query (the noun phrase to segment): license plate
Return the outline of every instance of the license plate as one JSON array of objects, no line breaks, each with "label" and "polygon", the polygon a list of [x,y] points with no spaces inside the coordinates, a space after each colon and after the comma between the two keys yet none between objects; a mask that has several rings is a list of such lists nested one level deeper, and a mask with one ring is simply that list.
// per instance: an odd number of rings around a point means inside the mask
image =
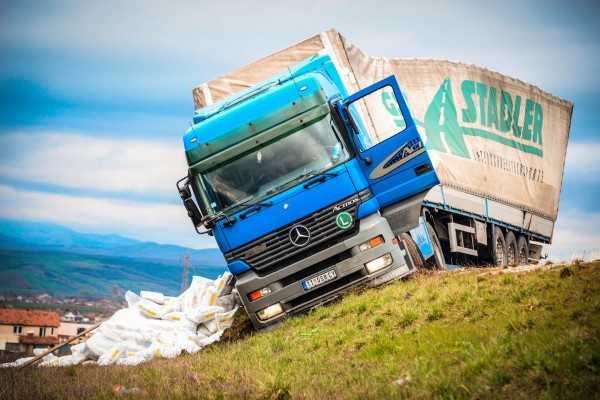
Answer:
[{"label": "license plate", "polygon": [[305,291],[313,288],[331,280],[335,279],[337,276],[335,269],[333,269],[328,271],[321,273],[307,280],[302,282],[302,285]]}]

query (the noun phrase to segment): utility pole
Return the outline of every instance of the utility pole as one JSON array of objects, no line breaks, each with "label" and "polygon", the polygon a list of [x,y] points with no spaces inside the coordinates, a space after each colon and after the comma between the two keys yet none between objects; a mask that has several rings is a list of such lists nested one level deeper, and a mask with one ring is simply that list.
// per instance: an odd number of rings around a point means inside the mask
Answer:
[{"label": "utility pole", "polygon": [[188,287],[189,273],[190,266],[189,259],[189,247],[186,247],[186,252],[184,257],[180,257],[180,263],[184,258],[184,267],[182,277],[182,285],[181,290],[182,294]]},{"label": "utility pole", "polygon": [[114,283],[112,288],[112,292],[111,301],[116,304],[121,303],[122,301],[122,296],[121,291],[119,287],[116,283]]}]

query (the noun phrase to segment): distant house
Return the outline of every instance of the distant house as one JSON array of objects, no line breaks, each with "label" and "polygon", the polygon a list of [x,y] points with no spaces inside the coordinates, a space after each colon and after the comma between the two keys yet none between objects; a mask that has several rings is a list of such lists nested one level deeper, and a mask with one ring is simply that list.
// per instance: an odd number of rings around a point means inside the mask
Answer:
[{"label": "distant house", "polygon": [[76,317],[77,316],[73,313],[69,311],[68,312],[61,316],[60,318],[61,322],[74,322]]},{"label": "distant house", "polygon": [[[66,341],[81,333],[92,326],[93,324],[89,322],[88,318],[82,316],[80,312],[76,309],[76,313],[69,311],[60,317],[60,326],[58,329],[58,338],[61,343]],[[78,342],[83,342],[93,335],[93,332],[91,332],[80,338],[79,338]]]},{"label": "distant house", "polygon": [[36,298],[38,301],[43,302],[47,301],[52,299],[52,298],[49,294],[45,293],[38,295]]},{"label": "distant house", "polygon": [[58,329],[60,325],[58,314],[53,312],[34,310],[0,309],[0,351],[32,355],[34,348],[49,348],[59,343],[58,334]]}]

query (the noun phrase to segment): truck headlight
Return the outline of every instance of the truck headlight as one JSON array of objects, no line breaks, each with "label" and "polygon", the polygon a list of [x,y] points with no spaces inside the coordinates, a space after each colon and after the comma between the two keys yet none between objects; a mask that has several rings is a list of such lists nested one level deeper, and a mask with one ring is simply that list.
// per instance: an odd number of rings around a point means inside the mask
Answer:
[{"label": "truck headlight", "polygon": [[390,253],[385,254],[385,255],[375,259],[365,264],[365,268],[366,268],[369,274],[371,274],[386,267],[390,265],[393,261],[392,257]]},{"label": "truck headlight", "polygon": [[283,313],[283,309],[280,303],[277,303],[258,311],[256,314],[259,319],[259,320],[263,321],[271,318],[282,313]]}]

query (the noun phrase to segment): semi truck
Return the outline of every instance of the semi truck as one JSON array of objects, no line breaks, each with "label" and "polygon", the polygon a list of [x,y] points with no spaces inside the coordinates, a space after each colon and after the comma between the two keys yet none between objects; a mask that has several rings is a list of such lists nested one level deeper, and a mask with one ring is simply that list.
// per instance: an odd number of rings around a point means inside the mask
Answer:
[{"label": "semi truck", "polygon": [[573,105],[532,85],[479,67],[450,61],[371,57],[333,30],[328,30],[193,89],[196,112],[183,138],[188,172],[176,185],[196,232],[213,236],[225,258],[244,307],[255,328],[264,329],[333,298],[346,289],[362,284],[377,285],[407,276],[424,267],[445,268],[448,263],[489,264],[500,267],[527,263],[542,256],[542,244],[551,242],[557,213]]}]

